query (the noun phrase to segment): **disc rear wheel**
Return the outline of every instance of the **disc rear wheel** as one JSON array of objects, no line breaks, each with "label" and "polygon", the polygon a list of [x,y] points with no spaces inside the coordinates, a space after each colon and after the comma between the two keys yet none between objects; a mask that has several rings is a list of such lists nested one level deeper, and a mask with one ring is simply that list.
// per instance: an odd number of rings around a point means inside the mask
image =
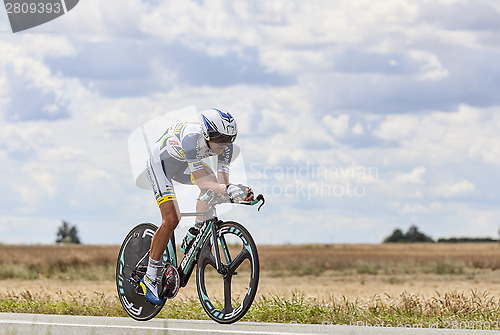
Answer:
[{"label": "disc rear wheel", "polygon": [[155,305],[150,303],[146,300],[141,288],[139,286],[139,282],[146,273],[149,257],[149,251],[151,244],[151,240],[158,227],[150,223],[142,223],[132,229],[124,240],[119,253],[116,270],[116,281],[119,299],[126,312],[134,319],[140,321],[145,321],[150,319],[157,315],[161,310],[163,305]]}]

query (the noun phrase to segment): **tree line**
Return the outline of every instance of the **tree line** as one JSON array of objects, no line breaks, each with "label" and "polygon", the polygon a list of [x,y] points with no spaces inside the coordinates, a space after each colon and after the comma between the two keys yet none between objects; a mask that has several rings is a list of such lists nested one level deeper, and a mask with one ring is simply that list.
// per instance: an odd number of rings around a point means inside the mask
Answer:
[{"label": "tree line", "polygon": [[413,225],[409,227],[408,232],[404,233],[400,228],[394,230],[392,234],[384,239],[382,243],[413,243],[417,242],[440,243],[465,243],[469,242],[473,243],[484,242],[499,242],[499,240],[488,237],[481,238],[473,237],[460,237],[444,238],[440,238],[436,241],[429,236],[419,231],[417,226]]}]

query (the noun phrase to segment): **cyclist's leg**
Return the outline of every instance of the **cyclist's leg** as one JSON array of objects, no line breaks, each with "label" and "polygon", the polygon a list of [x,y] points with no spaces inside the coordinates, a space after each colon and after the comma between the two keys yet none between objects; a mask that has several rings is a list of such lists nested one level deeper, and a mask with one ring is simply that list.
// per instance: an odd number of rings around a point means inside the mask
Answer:
[{"label": "cyclist's leg", "polygon": [[159,206],[162,218],[162,222],[160,226],[157,230],[153,237],[151,247],[150,253],[150,257],[154,260],[159,261],[167,245],[170,236],[173,232],[177,226],[180,220],[180,213],[177,201],[174,200],[162,202]]},{"label": "cyclist's leg", "polygon": [[171,234],[177,226],[180,219],[180,214],[178,205],[176,199],[175,193],[170,180],[165,174],[160,159],[155,156],[151,156],[146,165],[148,178],[151,183],[160,211],[162,218],[162,223],[155,233],[151,242],[150,255],[146,274],[141,281],[141,285],[147,300],[158,305],[164,303],[160,298],[156,282],[157,270],[160,259],[165,249]]},{"label": "cyclist's leg", "polygon": [[162,218],[162,222],[152,239],[152,244],[150,252],[150,256],[153,260],[158,261],[165,250],[168,240],[171,234],[177,226],[180,219],[180,212],[175,193],[170,178],[166,175],[160,158],[156,154],[153,155],[147,160],[146,167],[147,176],[151,184]]}]

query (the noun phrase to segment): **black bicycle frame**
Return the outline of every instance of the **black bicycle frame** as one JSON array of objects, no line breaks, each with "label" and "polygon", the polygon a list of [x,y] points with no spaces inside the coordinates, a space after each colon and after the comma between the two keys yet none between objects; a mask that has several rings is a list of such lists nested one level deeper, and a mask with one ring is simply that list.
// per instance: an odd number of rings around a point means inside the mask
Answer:
[{"label": "black bicycle frame", "polygon": [[[191,246],[178,265],[175,244],[175,236],[173,232],[170,238],[167,247],[168,252],[170,256],[170,263],[177,268],[179,274],[181,287],[185,287],[188,282],[198,258],[198,255],[207,238],[212,235],[215,254],[216,266],[218,272],[224,275],[224,271],[220,257],[217,238],[217,228],[224,222],[215,217],[210,219],[205,221],[204,222],[199,232],[196,236]],[[182,216],[195,216],[206,215],[206,213],[182,213]]]},{"label": "black bicycle frame", "polygon": [[[189,217],[198,216],[211,217],[211,219],[205,220],[199,232],[196,236],[191,246],[178,265],[177,260],[175,238],[174,233],[171,234],[169,241],[167,245],[168,255],[170,255],[170,260],[168,260],[166,253],[164,253],[163,262],[165,264],[169,261],[173,266],[177,268],[179,274],[181,287],[185,287],[187,284],[194,268],[194,266],[198,260],[198,255],[204,243],[210,234],[212,235],[215,255],[216,268],[218,273],[225,276],[227,272],[227,268],[221,263],[219,248],[218,249],[217,231],[218,227],[224,222],[218,219],[216,213],[215,204],[209,202],[207,211],[203,212],[185,213],[181,213],[181,217]],[[263,203],[258,207],[258,211],[263,206],[265,201],[263,195],[259,194],[254,201],[240,203],[246,205],[254,205],[260,201]],[[224,240],[221,240],[223,248],[228,248]],[[225,257],[228,258],[227,250],[224,249]]]}]

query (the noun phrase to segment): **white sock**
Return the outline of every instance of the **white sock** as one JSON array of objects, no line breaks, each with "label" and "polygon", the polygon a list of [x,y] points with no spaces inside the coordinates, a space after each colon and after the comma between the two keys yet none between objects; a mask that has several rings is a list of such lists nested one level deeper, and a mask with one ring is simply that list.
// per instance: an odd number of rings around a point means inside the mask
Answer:
[{"label": "white sock", "polygon": [[158,261],[154,260],[149,257],[148,267],[147,269],[146,276],[152,281],[156,281],[157,274],[157,270],[159,263],[159,259]]}]

